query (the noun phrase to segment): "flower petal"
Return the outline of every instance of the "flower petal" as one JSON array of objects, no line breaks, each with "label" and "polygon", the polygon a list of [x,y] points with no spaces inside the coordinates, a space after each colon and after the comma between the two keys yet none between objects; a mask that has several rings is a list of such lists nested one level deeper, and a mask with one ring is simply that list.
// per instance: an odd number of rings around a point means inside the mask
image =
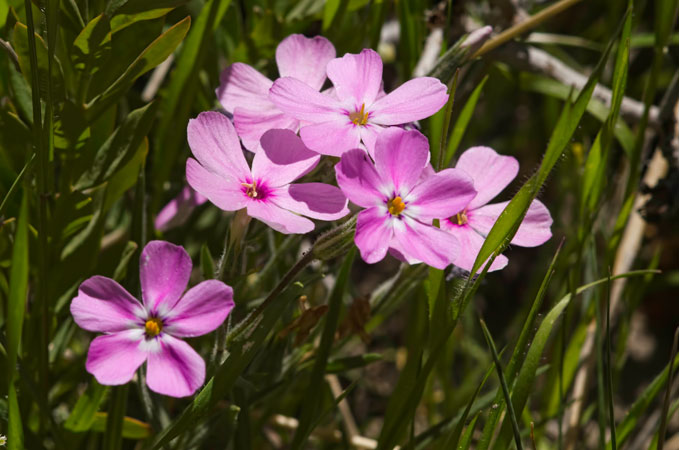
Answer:
[{"label": "flower petal", "polygon": [[264,134],[261,139],[261,151],[256,154],[253,160],[252,173],[254,179],[264,181],[267,186],[274,187],[286,185],[306,174],[314,168],[320,160],[320,155],[306,147],[302,141],[292,130],[271,129]]},{"label": "flower petal", "polygon": [[377,136],[385,129],[379,125],[371,124],[366,124],[366,125],[358,127],[360,133],[360,137],[366,148],[366,149],[374,160],[375,154],[375,147]]},{"label": "flower petal", "polygon": [[308,38],[301,34],[294,34],[283,39],[277,47],[275,56],[280,76],[285,77],[292,77],[304,82],[316,90],[320,90],[326,78],[326,65],[337,55],[332,43],[324,37],[319,36]]},{"label": "flower petal", "polygon": [[261,136],[267,131],[271,129],[289,129],[295,132],[299,130],[300,124],[298,120],[290,117],[276,108],[263,111],[252,110],[239,107],[234,112],[234,126],[245,147],[249,150],[256,153],[259,149]]},{"label": "flower petal", "polygon": [[186,165],[186,175],[187,181],[191,187],[221,209],[227,211],[232,211],[244,208],[247,201],[247,196],[241,191],[240,181],[229,178],[222,177],[211,172],[202,166],[192,158],[188,158]]},{"label": "flower petal", "polygon": [[348,214],[347,199],[339,188],[328,184],[312,182],[314,183],[301,183],[291,184],[277,190],[272,200],[277,205],[284,209],[291,211],[298,214],[316,219],[329,221],[340,219]]},{"label": "flower petal", "polygon": [[166,205],[162,209],[157,215],[154,222],[155,228],[160,231],[165,231],[172,228],[180,226],[185,223],[194,209],[208,200],[207,198],[193,189],[189,186],[185,186],[175,198],[174,198]]},{"label": "flower petal", "polygon": [[327,122],[313,124],[301,127],[300,136],[307,147],[320,154],[335,156],[340,156],[347,151],[355,149],[359,147],[360,137],[360,127],[352,123],[345,117],[339,117]]},{"label": "flower petal", "polygon": [[371,49],[363,49],[360,54],[346,54],[342,57],[334,59],[327,64],[327,74],[334,86],[337,97],[342,100],[353,98],[358,109],[363,103],[367,107],[374,102],[380,90],[382,79],[383,63],[378,53]]},{"label": "flower petal", "polygon": [[358,214],[356,227],[355,242],[360,252],[362,259],[367,263],[372,264],[380,261],[385,257],[394,233],[389,215],[386,208],[377,207],[373,207],[362,211]]},{"label": "flower petal", "polygon": [[386,129],[378,135],[375,147],[375,167],[380,178],[392,189],[394,194],[404,197],[410,192],[418,180],[422,172],[429,161],[429,145],[426,137],[416,130],[405,130],[396,127]]},{"label": "flower petal", "polygon": [[468,149],[461,155],[456,165],[456,169],[462,169],[470,175],[474,182],[474,186],[477,191],[477,196],[469,203],[469,210],[474,209],[486,204],[502,191],[517,175],[519,168],[518,161],[513,157],[500,155],[492,149],[488,147],[479,146]]},{"label": "flower petal", "polygon": [[248,215],[262,221],[275,230],[285,234],[302,234],[312,231],[315,227],[312,221],[280,207],[272,202],[274,201],[262,200],[249,202],[247,209]]},{"label": "flower petal", "polygon": [[377,124],[386,125],[398,125],[426,118],[434,114],[446,104],[448,98],[446,86],[437,79],[429,77],[422,77],[410,80],[385,96],[376,101],[371,107],[370,121]]},{"label": "flower petal", "polygon": [[415,217],[424,219],[447,218],[454,215],[463,210],[474,197],[476,193],[472,179],[463,171],[456,169],[446,169],[419,182],[405,199],[406,205],[406,214],[411,217]]},{"label": "flower petal", "polygon": [[101,385],[121,385],[131,381],[135,372],[147,358],[147,354],[142,348],[144,333],[143,328],[138,328],[108,335],[97,336],[91,343],[88,352],[86,370],[94,376]]},{"label": "flower petal", "polygon": [[241,63],[234,63],[222,72],[220,78],[220,84],[216,91],[216,95],[224,109],[229,112],[234,112],[236,108],[243,107],[250,109],[265,110],[274,108],[268,97],[268,92],[273,83],[272,81],[247,64]]},{"label": "flower petal", "polygon": [[174,397],[184,397],[192,395],[203,383],[205,379],[205,362],[201,357],[190,345],[183,341],[166,334],[161,334],[160,347],[157,351],[148,352],[147,377],[147,385],[154,392]]},{"label": "flower petal", "polygon": [[450,265],[460,252],[460,245],[455,237],[431,225],[427,225],[406,216],[402,216],[401,226],[394,226],[394,239],[398,244],[396,247],[408,260],[412,258],[423,262],[431,266],[439,269],[443,269]]},{"label": "flower petal", "polygon": [[[534,200],[531,204],[518,230],[510,244],[526,247],[534,247],[542,244],[552,237],[551,231],[552,219],[547,207],[538,200]],[[490,204],[474,210],[468,214],[468,223],[477,231],[483,235],[487,235],[501,213],[509,202],[501,202],[503,203]]]},{"label": "flower petal", "polygon": [[312,123],[323,122],[336,119],[342,115],[342,109],[338,101],[332,97],[319,92],[303,82],[291,77],[286,77],[277,79],[274,83],[269,92],[269,98],[280,110],[294,118]]},{"label": "flower petal", "polygon": [[[458,256],[453,261],[454,265],[468,271],[471,271],[476,258],[484,242],[484,238],[468,225],[458,225],[453,223],[448,220],[441,221],[441,227],[458,239],[460,246],[460,251]],[[495,271],[503,268],[508,264],[508,259],[503,255],[498,255],[488,271]],[[483,269],[483,263],[478,272],[479,274]]]},{"label": "flower petal", "polygon": [[250,171],[242,151],[236,131],[228,118],[220,113],[212,111],[201,112],[198,117],[189,121],[187,132],[188,142],[193,154],[201,164],[212,172],[231,178],[239,179],[250,175]]},{"label": "flower petal", "polygon": [[386,202],[388,193],[384,192],[382,181],[368,155],[363,151],[358,149],[354,149],[343,154],[340,161],[335,167],[336,177],[338,185],[346,197],[355,204],[365,208],[369,208]]},{"label": "flower petal", "polygon": [[129,329],[142,321],[145,315],[144,307],[115,280],[101,276],[93,276],[82,283],[79,288],[78,295],[71,301],[70,310],[75,322],[83,329],[95,332],[115,332]]},{"label": "flower petal", "polygon": [[147,310],[152,314],[158,313],[162,315],[173,308],[187,287],[192,268],[192,263],[190,257],[183,247],[175,245],[165,241],[150,241],[143,249],[140,259],[140,280],[143,300]]},{"label": "flower petal", "polygon": [[177,337],[193,337],[203,335],[212,331],[222,324],[234,306],[232,288],[221,281],[215,280],[206,280],[190,289],[163,318],[163,331]]}]

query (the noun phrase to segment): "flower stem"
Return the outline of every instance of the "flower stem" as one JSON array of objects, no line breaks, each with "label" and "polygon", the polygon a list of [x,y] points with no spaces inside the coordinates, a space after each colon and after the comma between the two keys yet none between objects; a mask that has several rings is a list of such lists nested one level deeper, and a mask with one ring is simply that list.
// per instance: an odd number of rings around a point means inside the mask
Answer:
[{"label": "flower stem", "polygon": [[492,38],[487,42],[477,51],[472,55],[471,59],[481,56],[516,37],[536,27],[545,21],[555,16],[582,0],[562,0],[546,8],[522,22],[515,25],[504,31],[498,35]]},{"label": "flower stem", "polygon": [[302,257],[284,276],[259,306],[232,330],[226,337],[226,347],[253,323],[263,312],[295,278],[297,274],[307,266],[314,258],[312,251],[307,251]]}]

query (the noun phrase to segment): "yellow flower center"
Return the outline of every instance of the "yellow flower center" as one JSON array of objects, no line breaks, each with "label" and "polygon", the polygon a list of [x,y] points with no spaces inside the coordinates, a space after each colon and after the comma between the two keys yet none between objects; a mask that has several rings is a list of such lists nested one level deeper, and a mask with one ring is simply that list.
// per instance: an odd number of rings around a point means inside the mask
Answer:
[{"label": "yellow flower center", "polygon": [[258,194],[257,189],[257,184],[256,180],[253,180],[252,183],[242,183],[242,187],[243,186],[247,188],[246,193],[250,198],[257,198]]},{"label": "yellow flower center", "polygon": [[362,104],[360,110],[352,113],[348,115],[350,119],[355,125],[363,126],[367,124],[368,118],[368,113],[365,112],[365,106],[366,105]]},{"label": "yellow flower center", "polygon": [[405,204],[400,196],[396,196],[391,200],[387,204],[389,213],[394,216],[399,216],[403,212],[405,208]]},{"label": "yellow flower center", "polygon": [[162,321],[159,318],[153,317],[147,320],[145,324],[145,331],[148,337],[154,337],[158,335],[161,331],[163,327]]},{"label": "yellow flower center", "polygon": [[468,222],[467,214],[466,216],[466,210],[461,211],[463,212],[458,213],[455,217],[455,220],[459,226],[464,225]]}]

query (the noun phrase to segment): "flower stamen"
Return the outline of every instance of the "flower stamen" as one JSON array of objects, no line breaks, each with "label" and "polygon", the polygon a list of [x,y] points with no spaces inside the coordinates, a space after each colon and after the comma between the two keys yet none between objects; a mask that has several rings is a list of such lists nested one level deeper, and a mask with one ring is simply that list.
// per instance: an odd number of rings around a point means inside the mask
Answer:
[{"label": "flower stamen", "polygon": [[162,320],[156,317],[151,317],[146,321],[145,326],[145,332],[148,337],[154,337],[158,335],[162,331],[163,325]]},{"label": "flower stamen", "polygon": [[369,114],[365,112],[365,104],[362,104],[360,110],[349,114],[350,120],[356,125],[363,126],[367,124]]},{"label": "flower stamen", "polygon": [[461,226],[467,224],[468,220],[466,213],[466,210],[465,210],[455,215],[455,220],[457,223],[457,225]]},{"label": "flower stamen", "polygon": [[252,183],[241,183],[242,185],[243,186],[247,188],[246,193],[250,198],[257,198],[258,196],[257,188],[257,184],[256,180],[253,180]]},{"label": "flower stamen", "polygon": [[389,200],[387,204],[389,213],[393,216],[399,216],[403,212],[405,208],[405,204],[400,196],[396,196],[391,200]]}]

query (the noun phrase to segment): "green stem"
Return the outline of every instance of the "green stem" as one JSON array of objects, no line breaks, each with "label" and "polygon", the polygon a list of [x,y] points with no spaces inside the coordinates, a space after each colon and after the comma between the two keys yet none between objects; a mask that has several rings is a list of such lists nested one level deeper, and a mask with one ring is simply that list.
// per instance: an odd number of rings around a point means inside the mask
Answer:
[{"label": "green stem", "polygon": [[545,21],[557,15],[582,0],[561,0],[520,23],[513,26],[486,42],[478,51],[473,54],[472,59],[483,55],[518,36],[527,32],[536,27]]},{"label": "green stem", "polygon": [[308,251],[284,276],[259,306],[232,330],[226,337],[226,348],[236,338],[250,326],[293,280],[299,272],[305,268],[314,258],[312,251]]}]

